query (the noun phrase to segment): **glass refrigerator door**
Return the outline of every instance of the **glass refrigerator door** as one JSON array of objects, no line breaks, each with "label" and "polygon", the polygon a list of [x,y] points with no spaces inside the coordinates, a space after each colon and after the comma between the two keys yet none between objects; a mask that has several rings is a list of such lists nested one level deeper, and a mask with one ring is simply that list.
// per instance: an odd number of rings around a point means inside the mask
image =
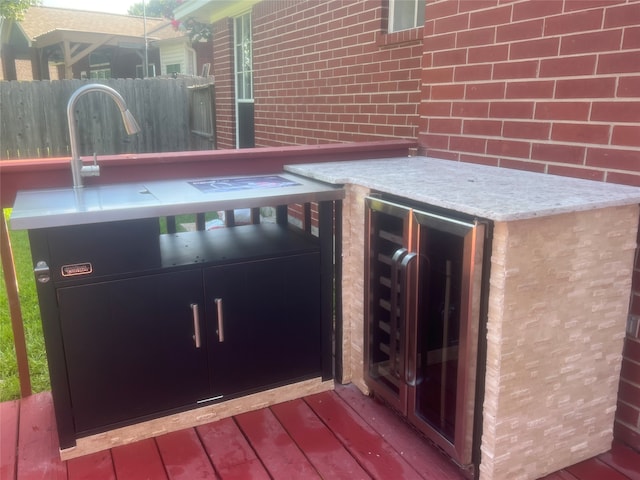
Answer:
[{"label": "glass refrigerator door", "polygon": [[406,353],[406,327],[403,298],[404,292],[402,284],[406,276],[403,265],[410,256],[410,227],[411,209],[374,198],[366,198],[367,214],[366,220],[368,236],[366,246],[365,278],[368,283],[365,287],[365,301],[366,313],[364,351],[365,369],[365,379],[372,390],[395,408],[405,414],[407,405],[405,376],[404,372]]},{"label": "glass refrigerator door", "polygon": [[408,320],[409,340],[408,380],[410,384],[408,418],[461,464],[470,463],[472,442],[480,300],[480,290],[482,271],[482,248],[484,240],[484,225],[469,223],[414,210],[416,248],[418,253],[415,308],[416,314]]}]

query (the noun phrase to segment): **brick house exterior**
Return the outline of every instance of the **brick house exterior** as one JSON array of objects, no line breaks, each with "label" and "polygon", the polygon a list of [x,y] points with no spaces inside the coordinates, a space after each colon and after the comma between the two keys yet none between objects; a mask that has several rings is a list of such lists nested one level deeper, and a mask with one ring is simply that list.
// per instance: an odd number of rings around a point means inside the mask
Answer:
[{"label": "brick house exterior", "polygon": [[[419,140],[420,153],[439,158],[640,186],[640,0],[426,0],[425,26],[387,34],[388,0],[251,0],[246,3],[252,21],[255,147],[406,138]],[[235,148],[235,111],[233,17],[217,14],[209,8],[204,18],[212,21],[214,33],[212,73],[216,80],[217,145],[221,148]],[[640,341],[637,323],[631,321],[625,347],[615,431],[617,438],[640,450]],[[640,259],[635,272],[630,314],[640,317]],[[192,0],[191,7],[212,2]]]}]

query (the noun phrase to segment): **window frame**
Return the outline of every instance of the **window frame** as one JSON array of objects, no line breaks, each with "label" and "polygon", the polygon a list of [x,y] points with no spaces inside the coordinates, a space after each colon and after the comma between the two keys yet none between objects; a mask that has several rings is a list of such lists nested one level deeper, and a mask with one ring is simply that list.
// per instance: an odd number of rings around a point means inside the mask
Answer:
[{"label": "window frame", "polygon": [[[412,26],[405,27],[397,29],[394,29],[395,16],[397,12],[395,7],[402,4],[407,5],[409,1],[405,0],[388,0],[387,9],[388,7],[387,24],[387,33],[395,33],[423,27],[425,20],[424,12],[426,8],[426,0],[411,0],[413,3],[413,21]],[[420,11],[422,11],[422,17],[420,20]]]}]

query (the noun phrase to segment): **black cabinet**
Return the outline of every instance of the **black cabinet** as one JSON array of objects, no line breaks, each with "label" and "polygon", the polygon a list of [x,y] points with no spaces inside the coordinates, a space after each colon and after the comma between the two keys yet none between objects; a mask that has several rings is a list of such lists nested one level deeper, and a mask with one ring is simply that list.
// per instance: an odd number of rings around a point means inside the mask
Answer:
[{"label": "black cabinet", "polygon": [[321,351],[319,254],[305,254],[208,268],[204,272],[207,318],[207,338],[211,342],[209,350],[211,383],[214,397],[234,396],[321,375],[322,362]]},{"label": "black cabinet", "polygon": [[200,271],[183,271],[61,288],[57,292],[68,379],[76,431],[80,433],[194,403],[209,394],[206,349],[196,346],[194,322],[198,320],[191,305],[203,305],[203,292]]},{"label": "black cabinet", "polygon": [[[38,288],[61,449],[74,446],[77,438],[211,403],[312,378],[331,379],[331,295],[326,295],[333,277],[324,273],[333,257],[331,250],[323,254],[323,239],[287,224],[250,225],[216,230],[159,235],[156,221],[144,220],[29,231],[35,263],[42,266],[37,270]],[[129,242],[143,236],[148,249],[136,255],[130,251]],[[134,242],[131,248],[140,249],[139,242]],[[323,209],[325,218],[331,210]]]}]

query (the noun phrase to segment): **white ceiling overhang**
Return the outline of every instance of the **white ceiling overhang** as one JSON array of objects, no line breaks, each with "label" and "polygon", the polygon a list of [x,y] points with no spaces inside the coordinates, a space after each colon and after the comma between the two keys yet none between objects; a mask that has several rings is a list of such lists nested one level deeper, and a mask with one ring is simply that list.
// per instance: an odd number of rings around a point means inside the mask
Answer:
[{"label": "white ceiling overhang", "polygon": [[180,20],[184,20],[192,17],[201,22],[209,23],[213,23],[224,18],[233,17],[237,16],[247,11],[261,0],[191,0],[184,3],[174,11],[175,17]]}]

